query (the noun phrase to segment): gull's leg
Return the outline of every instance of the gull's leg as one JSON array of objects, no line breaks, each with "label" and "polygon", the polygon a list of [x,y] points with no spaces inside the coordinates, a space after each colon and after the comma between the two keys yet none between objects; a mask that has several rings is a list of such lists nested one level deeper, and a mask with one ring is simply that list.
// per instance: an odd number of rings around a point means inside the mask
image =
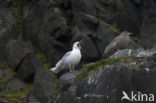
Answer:
[{"label": "gull's leg", "polygon": [[72,72],[72,68],[70,64],[68,64],[70,71],[71,72]]},{"label": "gull's leg", "polygon": [[72,66],[72,70],[75,71],[75,66]]}]

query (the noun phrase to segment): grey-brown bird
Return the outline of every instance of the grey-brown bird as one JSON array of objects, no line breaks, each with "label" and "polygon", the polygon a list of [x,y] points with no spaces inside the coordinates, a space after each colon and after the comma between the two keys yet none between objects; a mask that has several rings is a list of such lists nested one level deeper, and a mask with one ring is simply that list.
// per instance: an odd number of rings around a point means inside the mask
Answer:
[{"label": "grey-brown bird", "polygon": [[121,34],[114,39],[113,40],[106,48],[105,50],[105,54],[108,54],[113,53],[118,50],[126,49],[130,41],[130,39],[129,35],[133,34],[127,31],[123,31]]}]

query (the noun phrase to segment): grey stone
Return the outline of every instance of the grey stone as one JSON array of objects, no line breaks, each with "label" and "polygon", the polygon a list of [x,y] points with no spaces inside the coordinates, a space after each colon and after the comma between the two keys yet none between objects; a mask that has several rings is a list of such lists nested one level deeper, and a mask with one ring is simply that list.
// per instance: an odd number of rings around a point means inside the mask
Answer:
[{"label": "grey stone", "polygon": [[39,70],[38,70],[35,75],[34,79],[33,88],[33,95],[42,103],[48,103],[48,100],[53,98],[54,96],[54,92],[55,86],[54,81],[54,77],[53,73],[47,70],[43,69]]},{"label": "grey stone", "polygon": [[62,91],[64,91],[68,89],[73,83],[76,76],[77,75],[82,72],[80,71],[76,71],[72,72],[68,72],[62,75],[59,79],[59,86]]},{"label": "grey stone", "polygon": [[21,80],[17,78],[15,78],[11,80],[6,84],[5,91],[12,92],[20,92],[24,90],[26,86],[26,84]]},{"label": "grey stone", "polygon": [[24,58],[26,58],[27,55],[33,53],[33,47],[31,43],[27,41],[27,42],[22,41],[18,40],[10,40],[7,44],[5,51],[6,51],[6,57],[8,61],[8,63],[14,68],[12,69],[16,69],[16,68],[21,62]]}]

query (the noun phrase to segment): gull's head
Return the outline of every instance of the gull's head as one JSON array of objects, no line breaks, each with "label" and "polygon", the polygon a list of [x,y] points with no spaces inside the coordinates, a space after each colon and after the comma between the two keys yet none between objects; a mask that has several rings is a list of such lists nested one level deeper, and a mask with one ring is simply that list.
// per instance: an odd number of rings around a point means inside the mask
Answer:
[{"label": "gull's head", "polygon": [[83,41],[78,41],[80,42],[75,42],[73,45],[73,49],[81,49],[81,42]]},{"label": "gull's head", "polygon": [[125,36],[129,36],[133,33],[131,33],[127,31],[123,31],[121,35]]}]

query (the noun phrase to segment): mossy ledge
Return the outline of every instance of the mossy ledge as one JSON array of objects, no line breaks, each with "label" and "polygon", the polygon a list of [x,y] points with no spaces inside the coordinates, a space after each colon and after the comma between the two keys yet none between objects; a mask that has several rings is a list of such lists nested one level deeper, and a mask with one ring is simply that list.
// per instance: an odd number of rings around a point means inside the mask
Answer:
[{"label": "mossy ledge", "polygon": [[12,92],[10,92],[0,91],[0,100],[7,100],[12,102],[21,103],[27,103],[27,98],[30,93],[32,90],[32,85],[28,85],[26,89],[24,91],[16,93]]},{"label": "mossy ledge", "polygon": [[5,73],[4,74],[4,78],[1,80],[0,81],[0,87],[3,83],[4,84],[8,82],[8,77],[6,76],[8,72],[9,73],[13,75],[15,75],[15,73],[11,67],[9,65],[7,61],[5,61],[0,64],[0,68],[2,68],[2,71],[0,71],[1,72]]},{"label": "mossy ledge", "polygon": [[88,65],[81,69],[83,71],[81,73],[76,76],[74,83],[76,83],[85,78],[85,76],[86,78],[88,74],[92,71],[98,70],[99,67],[104,67],[108,65],[116,65],[129,59],[130,58],[132,57],[127,56],[125,57],[117,58],[113,58],[103,59],[99,61]]},{"label": "mossy ledge", "polygon": [[48,70],[49,68],[48,60],[44,54],[42,53],[38,53],[36,54],[36,58],[37,58],[43,62],[43,67]]}]

